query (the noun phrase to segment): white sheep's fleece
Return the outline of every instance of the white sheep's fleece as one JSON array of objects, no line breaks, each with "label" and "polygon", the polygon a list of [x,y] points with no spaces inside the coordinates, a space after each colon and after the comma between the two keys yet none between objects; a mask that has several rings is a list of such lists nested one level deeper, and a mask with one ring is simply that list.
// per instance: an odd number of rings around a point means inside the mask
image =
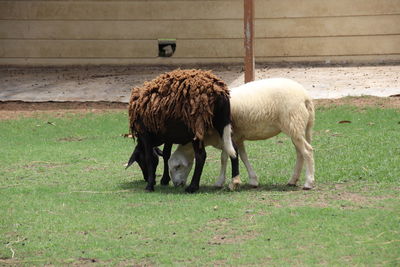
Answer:
[{"label": "white sheep's fleece", "polygon": [[[299,110],[299,103],[306,103],[312,101],[307,91],[298,83],[292,80],[283,78],[274,78],[272,79],[266,79],[247,83],[239,87],[234,88],[230,91],[231,97],[231,111],[234,130],[234,140],[257,140],[269,138],[284,130],[292,131],[299,127],[291,127],[294,125],[284,125],[289,122],[283,118],[293,118],[298,117],[300,118],[289,121],[306,122],[309,115],[306,105]],[[253,128],[250,132],[248,128],[250,124]],[[270,136],[265,136],[266,132],[270,132]],[[292,135],[289,131],[287,134]]]}]

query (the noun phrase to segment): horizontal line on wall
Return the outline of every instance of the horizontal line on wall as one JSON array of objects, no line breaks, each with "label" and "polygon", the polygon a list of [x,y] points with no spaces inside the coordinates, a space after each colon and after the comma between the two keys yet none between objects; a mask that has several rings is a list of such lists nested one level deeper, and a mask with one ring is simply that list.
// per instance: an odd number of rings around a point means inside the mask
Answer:
[{"label": "horizontal line on wall", "polygon": [[385,14],[375,14],[355,15],[347,15],[327,16],[306,16],[302,17],[298,16],[275,17],[265,17],[267,18],[257,17],[254,19],[258,20],[270,20],[289,19],[316,19],[321,18],[319,19],[328,18],[347,18],[366,17],[370,17],[389,16],[396,16],[400,15],[400,13],[387,13]]},{"label": "horizontal line on wall", "polygon": [[[89,60],[106,59],[136,59],[141,60],[146,59],[151,60],[162,59],[159,57],[0,57],[0,59],[56,59],[79,60],[86,60],[91,59]],[[386,53],[382,54],[357,54],[335,55],[304,55],[298,56],[294,55],[288,56],[261,56],[255,58],[296,58],[319,57],[351,57],[374,56],[399,56],[400,53]],[[209,60],[224,59],[243,59],[243,57],[171,57],[167,60],[175,60],[173,59],[182,60],[188,60],[193,59],[206,60],[211,59]]]},{"label": "horizontal line on wall", "polygon": [[[6,19],[0,18],[0,21],[52,21],[50,22],[57,21],[61,22],[80,21],[102,21],[106,22],[113,21],[158,21],[162,22],[169,21],[221,21],[238,20],[242,21],[244,18],[219,18],[211,19],[207,18],[203,19],[195,18],[197,19],[191,19],[187,18],[183,19],[172,19],[174,18],[168,19],[120,19],[116,18],[108,19],[29,19],[17,18],[19,19],[14,18]],[[327,16],[308,16],[304,17],[296,16],[274,17],[256,17],[255,20],[268,20],[291,19],[297,19],[330,18],[340,18],[363,17],[367,17],[390,16],[396,16],[400,15],[400,13],[386,13],[382,14],[376,14],[354,15],[349,15]]]},{"label": "horizontal line on wall", "polygon": [[[297,36],[275,37],[255,37],[255,40],[282,39],[301,39],[324,38],[340,38],[363,37],[386,36],[400,36],[400,32],[393,34],[382,34],[360,35],[340,35],[318,36]],[[27,41],[25,40],[34,41],[69,41],[73,42],[82,41],[156,41],[159,39],[47,39],[43,38],[39,39],[35,38],[1,38],[0,40],[14,41],[12,40],[19,41]],[[176,41],[187,41],[200,40],[198,41],[207,40],[243,40],[243,38],[176,38]]]},{"label": "horizontal line on wall", "polygon": [[307,55],[297,56],[293,55],[287,56],[261,56],[255,58],[298,58],[317,57],[354,57],[373,56],[396,56],[400,55],[400,53],[383,53],[381,54],[350,54],[326,55]]}]

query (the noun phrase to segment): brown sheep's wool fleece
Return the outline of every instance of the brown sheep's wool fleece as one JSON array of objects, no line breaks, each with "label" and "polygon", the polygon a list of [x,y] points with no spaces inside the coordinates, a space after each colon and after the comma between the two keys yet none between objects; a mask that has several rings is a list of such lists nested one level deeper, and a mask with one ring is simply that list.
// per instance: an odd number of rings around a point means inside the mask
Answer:
[{"label": "brown sheep's wool fleece", "polygon": [[165,129],[165,123],[171,119],[183,121],[188,128],[192,130],[196,138],[203,140],[205,132],[213,126],[212,121],[215,101],[220,95],[225,99],[229,99],[229,92],[226,84],[210,71],[196,70],[197,69],[185,70],[178,69],[176,70],[162,74],[153,80],[145,83],[141,88],[132,88],[129,106],[130,129],[134,135],[143,131],[141,124],[149,131],[155,133],[162,133]]}]

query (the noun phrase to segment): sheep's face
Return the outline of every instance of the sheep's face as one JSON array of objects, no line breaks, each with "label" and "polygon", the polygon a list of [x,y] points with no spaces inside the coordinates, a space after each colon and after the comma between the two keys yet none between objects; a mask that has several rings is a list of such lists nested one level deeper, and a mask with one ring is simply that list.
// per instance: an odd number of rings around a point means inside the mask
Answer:
[{"label": "sheep's face", "polygon": [[186,185],[187,179],[191,170],[193,163],[193,158],[189,158],[182,153],[175,153],[177,152],[173,153],[168,161],[169,170],[170,176],[172,181],[175,186],[182,186]]}]

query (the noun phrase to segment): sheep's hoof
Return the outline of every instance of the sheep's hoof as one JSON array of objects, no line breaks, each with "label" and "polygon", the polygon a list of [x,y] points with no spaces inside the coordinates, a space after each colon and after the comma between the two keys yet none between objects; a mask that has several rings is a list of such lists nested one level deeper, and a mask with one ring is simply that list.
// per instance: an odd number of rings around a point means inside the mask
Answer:
[{"label": "sheep's hoof", "polygon": [[287,186],[292,187],[296,187],[297,185],[296,184],[288,183]]},{"label": "sheep's hoof", "polygon": [[303,190],[310,190],[314,188],[314,182],[306,182],[303,187]]},{"label": "sheep's hoof", "polygon": [[145,189],[146,189],[146,191],[150,192],[154,192],[154,186],[152,185],[147,185]]},{"label": "sheep's hoof", "polygon": [[249,183],[250,187],[253,188],[258,188],[259,184],[258,181],[254,181],[250,180]]},{"label": "sheep's hoof", "polygon": [[231,183],[228,185],[230,186],[228,186],[231,191],[235,191],[235,190],[239,189],[240,185],[241,185],[241,181],[239,176],[237,176],[233,178]]},{"label": "sheep's hoof", "polygon": [[228,187],[231,191],[235,191],[239,189],[240,188],[240,184],[230,183],[228,186]]},{"label": "sheep's hoof", "polygon": [[188,193],[194,193],[199,190],[199,187],[189,186],[184,190]]},{"label": "sheep's hoof", "polygon": [[160,184],[164,186],[168,186],[169,184],[170,179],[168,178],[162,178],[160,182]]}]

